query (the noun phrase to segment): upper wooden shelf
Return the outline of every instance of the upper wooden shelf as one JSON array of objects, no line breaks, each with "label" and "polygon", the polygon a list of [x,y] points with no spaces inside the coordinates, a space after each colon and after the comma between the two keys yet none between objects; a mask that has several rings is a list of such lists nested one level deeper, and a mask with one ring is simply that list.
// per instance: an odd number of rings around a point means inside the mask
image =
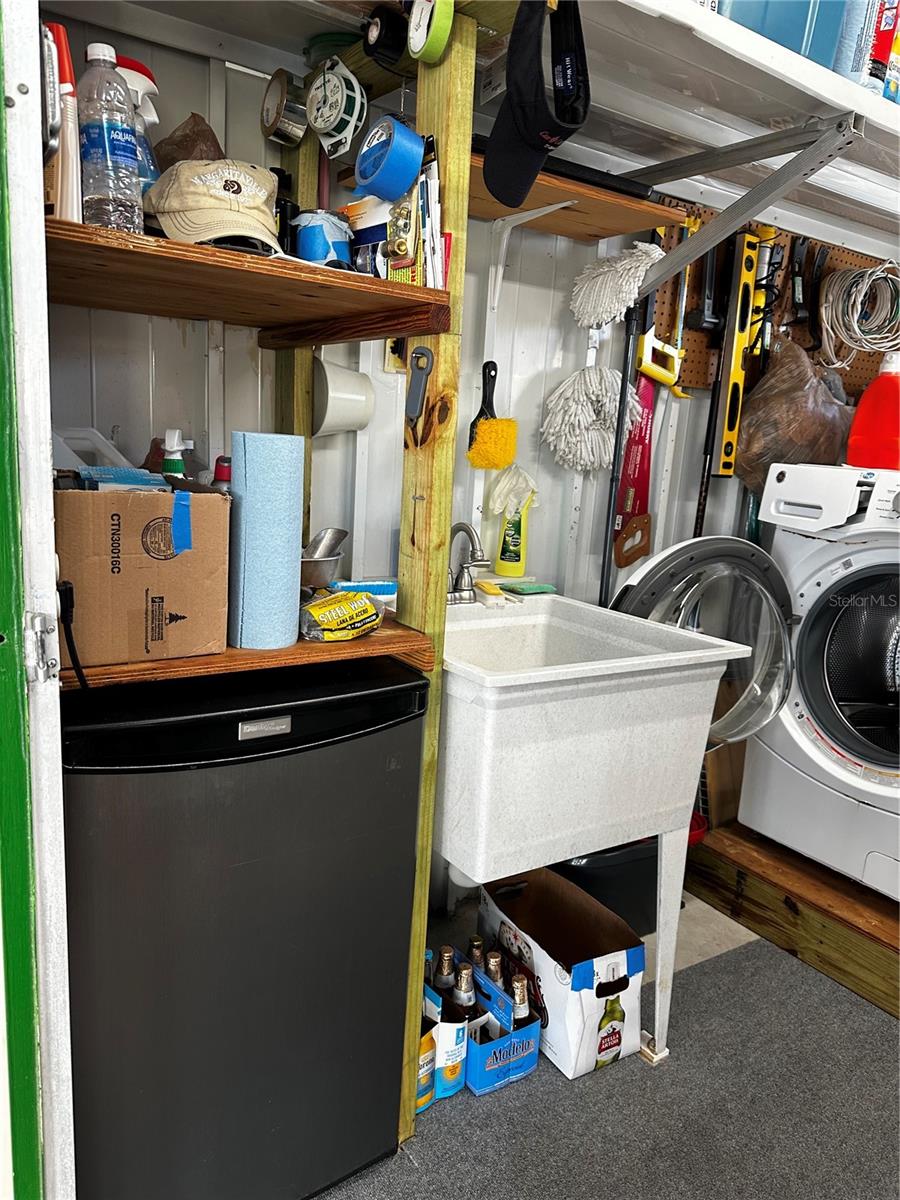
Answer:
[{"label": "upper wooden shelf", "polygon": [[[325,642],[300,641],[281,650],[253,650],[228,647],[224,653],[135,663],[85,667],[85,675],[91,687],[146,681],[156,681],[263,669],[388,656],[398,658],[423,671],[431,671],[435,663],[434,646],[427,636],[386,616],[379,629],[361,638],[347,642]],[[61,672],[62,688],[69,689],[79,687],[73,671],[67,668]]]},{"label": "upper wooden shelf", "polygon": [[213,320],[260,328],[259,343],[262,348],[281,349],[295,346],[446,332],[450,326],[449,293],[380,280],[358,274],[320,267],[292,258],[262,258],[255,255],[49,219],[46,224],[49,300],[57,303],[193,320]]},{"label": "upper wooden shelf", "polygon": [[473,153],[471,159],[469,217],[490,220],[572,199],[576,204],[528,222],[527,229],[563,236],[574,240],[592,241],[680,223],[686,214],[684,209],[640,199],[543,172],[539,173],[522,209],[509,209],[496,200],[487,190],[482,173],[483,155]]}]

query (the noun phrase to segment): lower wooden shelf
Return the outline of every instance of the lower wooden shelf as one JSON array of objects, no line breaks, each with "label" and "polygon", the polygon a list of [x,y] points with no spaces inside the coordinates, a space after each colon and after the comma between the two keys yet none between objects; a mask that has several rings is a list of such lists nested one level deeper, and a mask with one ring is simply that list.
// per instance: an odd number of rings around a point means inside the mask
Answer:
[{"label": "lower wooden shelf", "polygon": [[689,853],[685,887],[692,894],[893,1015],[900,1015],[898,988],[898,903],[733,822],[713,831]]},{"label": "lower wooden shelf", "polygon": [[[253,670],[389,656],[397,658],[422,671],[431,671],[436,663],[433,645],[429,637],[386,617],[381,628],[355,641],[326,643],[303,641],[279,650],[259,650],[227,648],[225,653],[138,663],[85,667],[85,675],[92,688],[133,682],[167,680]],[[63,689],[78,688],[78,683],[71,668],[60,672]]]}]

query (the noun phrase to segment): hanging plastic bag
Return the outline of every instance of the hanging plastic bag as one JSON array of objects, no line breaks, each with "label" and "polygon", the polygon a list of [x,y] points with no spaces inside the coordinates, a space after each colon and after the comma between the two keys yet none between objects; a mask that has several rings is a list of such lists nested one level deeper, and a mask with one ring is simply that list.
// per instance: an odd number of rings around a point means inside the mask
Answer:
[{"label": "hanging plastic bag", "polygon": [[767,371],[744,401],[739,434],[735,470],[748,489],[758,495],[762,493],[770,465],[774,462],[837,465],[843,461],[853,410],[835,398],[825,381],[824,369],[815,367],[804,350],[788,339],[779,337],[774,341]]}]

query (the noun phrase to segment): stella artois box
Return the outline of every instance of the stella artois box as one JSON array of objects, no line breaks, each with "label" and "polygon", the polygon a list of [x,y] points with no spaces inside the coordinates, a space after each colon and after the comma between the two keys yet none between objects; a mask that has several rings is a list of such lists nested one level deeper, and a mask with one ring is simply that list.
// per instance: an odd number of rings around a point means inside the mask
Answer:
[{"label": "stella artois box", "polygon": [[570,1080],[602,1068],[640,1050],[640,995],[644,964],[644,945],[629,925],[574,884],[548,869],[541,869],[487,884],[481,890],[479,929],[487,945],[497,944],[528,980],[531,999],[541,1021],[541,1050]]}]

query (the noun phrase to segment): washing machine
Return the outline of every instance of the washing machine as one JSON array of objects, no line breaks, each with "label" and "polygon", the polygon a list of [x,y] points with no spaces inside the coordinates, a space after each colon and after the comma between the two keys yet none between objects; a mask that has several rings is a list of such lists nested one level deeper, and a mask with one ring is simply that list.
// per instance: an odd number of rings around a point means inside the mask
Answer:
[{"label": "washing machine", "polygon": [[750,644],[752,657],[730,663],[723,678],[710,735],[710,746],[748,739],[739,818],[746,826],[895,898],[900,890],[900,764],[898,760],[898,694],[900,663],[900,472],[778,463],[770,469],[759,518],[776,527],[770,553],[738,537],[705,537],[682,543],[654,557],[633,574],[612,602],[616,609]]}]

